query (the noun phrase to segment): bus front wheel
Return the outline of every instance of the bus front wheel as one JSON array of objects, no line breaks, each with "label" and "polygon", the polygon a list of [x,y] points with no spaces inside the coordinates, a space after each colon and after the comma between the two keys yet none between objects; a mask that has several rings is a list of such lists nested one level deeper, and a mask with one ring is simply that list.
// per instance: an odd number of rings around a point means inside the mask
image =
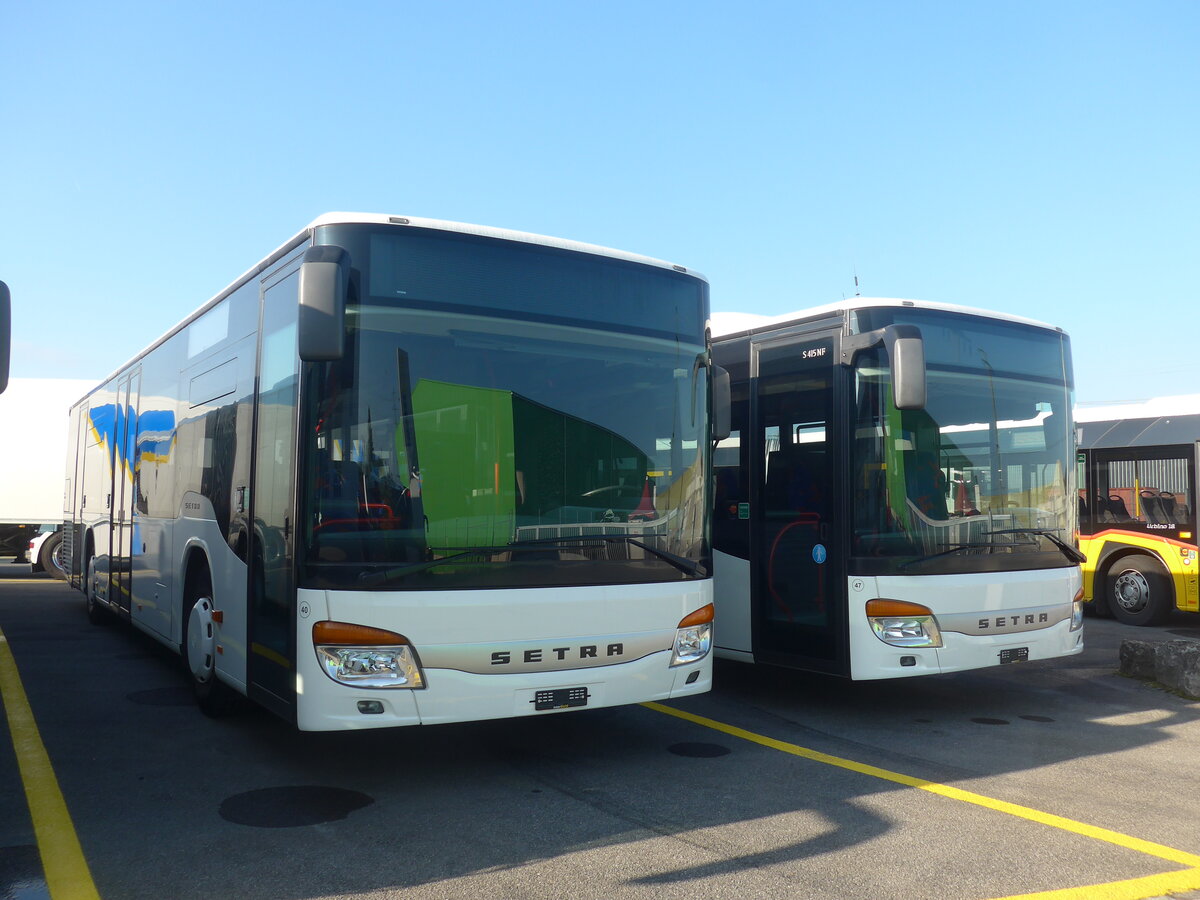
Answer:
[{"label": "bus front wheel", "polygon": [[96,576],[95,569],[95,559],[89,542],[83,565],[83,591],[85,599],[85,607],[89,621],[94,625],[106,624],[109,616],[107,609],[98,599],[95,593],[94,586]]},{"label": "bus front wheel", "polygon": [[184,603],[182,654],[192,680],[194,697],[201,711],[211,717],[220,717],[232,713],[236,704],[236,693],[217,678],[215,670],[216,652],[213,593],[209,574],[205,571],[190,579]]},{"label": "bus front wheel", "polygon": [[1107,580],[1108,588],[1107,595],[1109,608],[1116,619],[1124,624],[1142,626],[1164,624],[1174,606],[1173,592],[1168,575],[1163,566],[1151,556],[1139,554],[1122,558],[1109,569]]}]

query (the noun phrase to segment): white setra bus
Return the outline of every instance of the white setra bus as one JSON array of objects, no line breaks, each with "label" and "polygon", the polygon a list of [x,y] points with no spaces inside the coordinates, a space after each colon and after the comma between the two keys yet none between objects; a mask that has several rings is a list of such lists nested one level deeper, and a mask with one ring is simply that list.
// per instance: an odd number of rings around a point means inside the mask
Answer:
[{"label": "white setra bus", "polygon": [[309,731],[513,717],[669,698],[707,691],[711,683],[712,580],[708,527],[711,444],[707,282],[682,267],[604,248],[491,228],[385,215],[331,214],[320,217],[73,406],[65,513],[70,582],[84,593],[91,618],[121,617],[183,655],[202,709],[215,715],[241,693]]},{"label": "white setra bus", "polygon": [[776,318],[722,313],[713,316],[713,361],[731,374],[733,431],[715,449],[714,547],[717,618],[716,655],[868,679],[943,673],[1078,653],[1083,648],[1072,415],[1072,379],[1069,340],[1061,330],[1030,321],[942,304],[858,298]]}]

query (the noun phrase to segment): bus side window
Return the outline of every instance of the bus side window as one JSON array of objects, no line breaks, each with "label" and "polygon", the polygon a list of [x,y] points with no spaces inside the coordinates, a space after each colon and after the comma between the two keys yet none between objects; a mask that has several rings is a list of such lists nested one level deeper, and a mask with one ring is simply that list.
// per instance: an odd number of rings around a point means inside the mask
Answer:
[{"label": "bus side window", "polygon": [[713,454],[714,499],[713,516],[713,545],[715,549],[743,558],[749,558],[749,522],[743,515],[748,499],[741,461],[740,431],[734,429],[728,437],[718,443]]},{"label": "bus side window", "polygon": [[730,436],[719,442],[714,450],[713,459],[713,467],[715,482],[715,515],[718,520],[738,518],[738,503],[745,500],[741,476],[740,453],[740,432],[732,431]]}]

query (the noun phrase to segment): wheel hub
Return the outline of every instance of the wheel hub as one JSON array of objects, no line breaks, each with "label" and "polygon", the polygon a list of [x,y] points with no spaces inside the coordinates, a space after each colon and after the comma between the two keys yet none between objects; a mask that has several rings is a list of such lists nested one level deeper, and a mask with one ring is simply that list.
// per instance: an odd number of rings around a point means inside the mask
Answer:
[{"label": "wheel hub", "polygon": [[186,649],[188,666],[196,681],[203,683],[208,682],[212,676],[214,667],[215,641],[212,600],[204,596],[196,601],[189,613],[187,645]]},{"label": "wheel hub", "polygon": [[1149,586],[1143,574],[1136,570],[1126,570],[1116,578],[1114,586],[1114,598],[1119,605],[1128,612],[1135,613],[1143,609],[1147,604],[1149,597]]}]

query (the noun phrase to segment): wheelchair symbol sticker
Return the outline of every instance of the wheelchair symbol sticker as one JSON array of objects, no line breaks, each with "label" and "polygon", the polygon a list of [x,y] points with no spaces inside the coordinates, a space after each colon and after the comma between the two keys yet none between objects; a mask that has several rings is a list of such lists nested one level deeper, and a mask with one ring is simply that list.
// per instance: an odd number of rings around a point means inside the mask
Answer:
[{"label": "wheelchair symbol sticker", "polygon": [[827,551],[824,545],[817,543],[812,550],[812,555],[813,561],[817,564],[823,564],[827,558]]}]

